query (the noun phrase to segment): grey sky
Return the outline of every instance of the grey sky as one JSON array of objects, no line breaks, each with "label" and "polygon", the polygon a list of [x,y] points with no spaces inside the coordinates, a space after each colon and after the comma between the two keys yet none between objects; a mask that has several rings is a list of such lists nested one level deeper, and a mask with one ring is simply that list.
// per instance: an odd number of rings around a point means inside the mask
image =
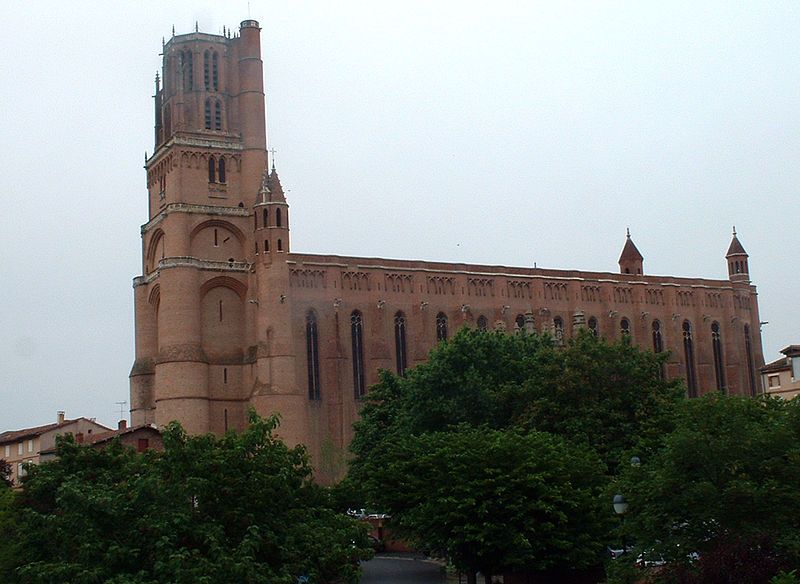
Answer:
[{"label": "grey sky", "polygon": [[[251,2],[249,15],[261,22],[270,145],[277,149],[277,166],[292,209],[292,246],[295,251],[614,271],[628,225],[644,257],[646,273],[726,278],[725,254],[734,223],[750,256],[751,276],[758,287],[767,361],[784,345],[800,342],[800,316],[796,309],[800,281],[792,251],[800,247],[797,188],[800,183],[800,2],[758,2],[421,2]],[[192,31],[220,32],[248,17],[247,1],[233,2],[8,2],[4,14],[5,53],[0,73],[0,97],[4,212],[0,218],[0,304],[0,430],[50,422],[59,408],[113,425],[117,418],[115,402],[128,399],[128,374],[133,358],[133,297],[130,280],[141,271],[139,227],[147,218],[143,152],[153,152],[152,95],[162,36]]]}]

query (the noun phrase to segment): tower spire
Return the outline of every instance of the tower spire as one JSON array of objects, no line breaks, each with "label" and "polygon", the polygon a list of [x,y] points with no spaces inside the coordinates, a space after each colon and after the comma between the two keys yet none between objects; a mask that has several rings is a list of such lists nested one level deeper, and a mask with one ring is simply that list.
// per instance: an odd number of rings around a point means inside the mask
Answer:
[{"label": "tower spire", "polygon": [[626,240],[618,262],[620,267],[620,273],[627,274],[637,274],[641,275],[643,272],[643,257],[632,240],[629,228],[626,228]]},{"label": "tower spire", "polygon": [[725,257],[728,264],[729,280],[750,283],[749,272],[749,256],[738,238],[735,226],[733,226],[732,239]]}]

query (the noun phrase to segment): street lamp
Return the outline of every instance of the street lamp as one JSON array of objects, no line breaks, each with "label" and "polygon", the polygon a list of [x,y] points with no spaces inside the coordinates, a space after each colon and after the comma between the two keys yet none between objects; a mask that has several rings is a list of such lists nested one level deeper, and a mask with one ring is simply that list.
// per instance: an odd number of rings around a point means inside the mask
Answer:
[{"label": "street lamp", "polygon": [[634,467],[638,467],[641,463],[641,459],[637,456],[632,456],[630,460],[630,465]]},{"label": "street lamp", "polygon": [[612,502],[615,513],[620,516],[622,523],[622,552],[623,554],[627,553],[627,550],[624,533],[624,515],[628,508],[628,502],[622,494],[616,494],[613,498]]}]

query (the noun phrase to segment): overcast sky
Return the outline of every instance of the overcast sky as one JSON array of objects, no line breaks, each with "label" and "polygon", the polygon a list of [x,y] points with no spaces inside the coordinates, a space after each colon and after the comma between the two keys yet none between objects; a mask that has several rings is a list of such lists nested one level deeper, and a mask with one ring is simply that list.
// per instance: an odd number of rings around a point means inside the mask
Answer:
[{"label": "overcast sky", "polygon": [[270,147],[277,148],[277,165],[291,207],[293,251],[613,271],[629,226],[650,274],[727,278],[725,254],[734,224],[750,257],[751,278],[758,287],[766,360],[776,359],[780,348],[800,341],[797,257],[800,239],[797,189],[800,182],[800,5],[797,0],[760,2],[645,1],[455,2],[262,2],[214,2],[71,2],[7,2],[4,6],[4,54],[0,77],[3,212],[0,218],[0,431],[54,421],[57,410],[115,425],[121,401],[128,401],[128,375],[134,354],[132,278],[141,273],[140,225],[147,220],[144,153],[153,151],[152,95],[162,38],[195,30],[216,33],[249,17],[261,21]]}]

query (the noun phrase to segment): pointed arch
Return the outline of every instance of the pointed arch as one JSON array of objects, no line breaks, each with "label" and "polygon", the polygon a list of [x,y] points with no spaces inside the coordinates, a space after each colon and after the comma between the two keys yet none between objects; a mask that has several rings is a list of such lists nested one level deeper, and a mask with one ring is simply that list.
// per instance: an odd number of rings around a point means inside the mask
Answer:
[{"label": "pointed arch", "polygon": [[218,164],[218,182],[222,184],[226,184],[226,164],[224,156],[220,156]]},{"label": "pointed arch", "polygon": [[723,353],[721,338],[721,331],[719,323],[714,321],[711,326],[712,350],[714,365],[716,388],[719,391],[725,393],[726,390]]},{"label": "pointed arch", "polygon": [[319,347],[317,317],[314,310],[309,310],[306,315],[306,340],[307,358],[308,380],[308,396],[310,400],[316,401],[321,399],[320,382]]},{"label": "pointed arch", "polygon": [[350,318],[351,330],[351,343],[353,372],[354,398],[359,399],[365,395],[366,389],[364,364],[363,331],[363,317],[360,311],[354,310],[351,314]]},{"label": "pointed arch", "polygon": [[436,317],[436,337],[438,342],[447,341],[448,337],[448,319],[445,313],[439,312]]},{"label": "pointed arch", "polygon": [[247,286],[237,279],[227,276],[217,276],[206,281],[200,286],[199,293],[201,299],[207,295],[210,290],[219,287],[225,287],[235,292],[243,302],[244,301],[247,293]]},{"label": "pointed arch", "polygon": [[210,156],[208,159],[208,183],[216,183],[216,161],[214,156]]},{"label": "pointed arch", "polygon": [[218,91],[219,87],[219,63],[218,54],[215,50],[212,54],[212,86],[214,91]]},{"label": "pointed arch", "polygon": [[396,356],[396,366],[398,375],[403,376],[407,367],[406,336],[406,319],[403,311],[398,311],[394,317],[394,329]]},{"label": "pointed arch", "polygon": [[695,357],[694,352],[693,336],[691,323],[687,320],[682,323],[684,355],[686,364],[686,374],[688,391],[689,397],[697,397],[698,393]]},{"label": "pointed arch", "polygon": [[748,372],[748,379],[751,396],[755,397],[757,390],[754,363],[754,359],[752,347],[752,340],[750,326],[747,324],[744,325],[744,332],[745,356],[747,360]]}]

